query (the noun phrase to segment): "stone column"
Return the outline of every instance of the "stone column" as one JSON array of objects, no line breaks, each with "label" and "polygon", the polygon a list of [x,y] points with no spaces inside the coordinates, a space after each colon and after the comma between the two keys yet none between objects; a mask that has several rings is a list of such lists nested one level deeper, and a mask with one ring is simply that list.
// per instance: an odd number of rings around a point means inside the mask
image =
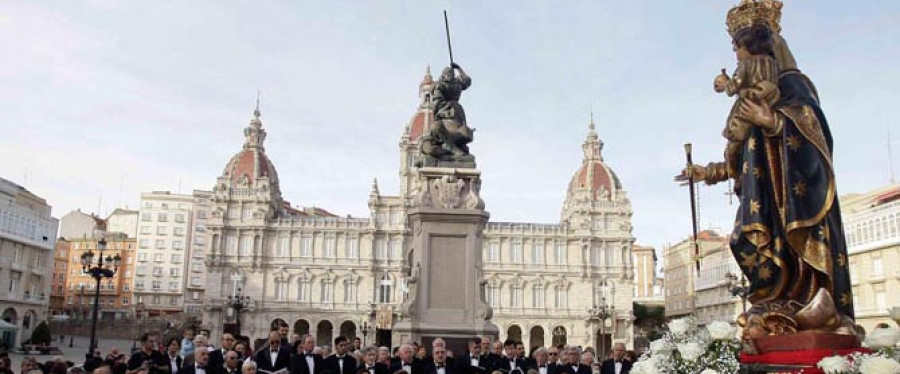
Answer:
[{"label": "stone column", "polygon": [[498,336],[498,328],[491,322],[492,310],[485,300],[482,290],[484,283],[482,265],[482,233],[489,216],[479,195],[480,185],[480,172],[474,169],[435,167],[420,168],[418,174],[420,188],[408,213],[408,219],[412,232],[412,246],[404,257],[404,270],[409,280],[409,297],[401,308],[401,316],[395,326],[396,334],[427,345],[436,337],[443,337],[451,350],[465,352],[467,338],[484,335]]}]

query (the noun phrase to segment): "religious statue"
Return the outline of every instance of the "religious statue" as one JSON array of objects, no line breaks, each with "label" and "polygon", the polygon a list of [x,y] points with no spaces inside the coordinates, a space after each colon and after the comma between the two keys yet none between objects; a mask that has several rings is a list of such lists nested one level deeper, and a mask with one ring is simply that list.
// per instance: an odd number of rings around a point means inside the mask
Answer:
[{"label": "religious statue", "polygon": [[421,140],[420,145],[421,152],[426,156],[425,165],[429,165],[429,160],[467,162],[474,163],[474,157],[469,154],[468,144],[473,140],[473,129],[468,127],[464,110],[459,102],[462,92],[471,85],[471,79],[458,64],[452,63],[450,67],[445,68],[432,89],[431,98],[434,110],[434,120],[430,130]]},{"label": "religious statue", "polygon": [[750,280],[749,298],[753,307],[737,318],[745,339],[753,340],[768,336],[801,333],[855,335],[853,301],[849,276],[846,246],[838,202],[832,158],[832,137],[813,82],[800,71],[785,41],[779,34],[782,3],[776,0],[743,0],[741,4],[731,9],[727,16],[727,25],[739,63],[732,79],[719,74],[714,83],[715,90],[739,96],[730,113],[724,133],[727,143],[724,162],[713,162],[705,166],[689,165],[677,179],[712,184],[732,179],[740,202],[730,241],[730,247],[745,276]]}]

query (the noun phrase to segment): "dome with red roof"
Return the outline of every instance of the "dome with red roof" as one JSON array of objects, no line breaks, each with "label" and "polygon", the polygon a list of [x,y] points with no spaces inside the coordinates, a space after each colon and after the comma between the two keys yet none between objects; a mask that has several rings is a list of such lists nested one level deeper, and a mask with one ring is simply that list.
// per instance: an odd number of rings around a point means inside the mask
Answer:
[{"label": "dome with red roof", "polygon": [[266,133],[262,126],[258,106],[254,111],[253,116],[248,127],[244,129],[245,141],[243,148],[228,161],[223,171],[223,176],[230,179],[232,186],[240,185],[256,188],[260,178],[266,178],[269,185],[278,188],[278,177],[274,165],[266,155],[263,145]]},{"label": "dome with red roof", "polygon": [[603,161],[601,153],[603,145],[596,132],[592,121],[589,127],[589,131],[587,139],[583,145],[584,159],[582,166],[576,171],[570,181],[567,192],[570,197],[577,192],[589,192],[592,198],[608,198],[615,195],[622,187],[621,183],[617,175]]}]

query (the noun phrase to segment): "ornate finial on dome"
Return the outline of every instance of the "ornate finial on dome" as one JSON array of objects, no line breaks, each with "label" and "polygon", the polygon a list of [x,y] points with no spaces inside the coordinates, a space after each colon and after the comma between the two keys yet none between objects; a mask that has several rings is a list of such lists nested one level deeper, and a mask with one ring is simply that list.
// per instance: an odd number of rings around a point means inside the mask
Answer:
[{"label": "ornate finial on dome", "polygon": [[740,4],[734,7],[727,12],[726,24],[730,35],[734,37],[737,32],[745,28],[751,27],[755,24],[766,24],[773,33],[780,33],[780,27],[781,11],[783,4],[780,0],[742,0]]},{"label": "ornate finial on dome", "polygon": [[597,161],[602,161],[602,157],[601,152],[603,147],[603,143],[595,130],[595,125],[593,111],[591,109],[589,129],[586,139],[582,147],[584,152],[584,162]]},{"label": "ornate finial on dome", "polygon": [[248,126],[244,130],[245,139],[244,148],[256,148],[263,149],[263,143],[267,133],[262,129],[261,114],[259,107],[260,101],[260,95],[258,90],[258,92],[255,109],[254,109],[252,117]]},{"label": "ornate finial on dome", "polygon": [[255,118],[257,118],[257,120],[260,116],[260,112],[259,108],[260,102],[260,90],[258,90],[257,95],[256,104],[255,109],[253,113]]},{"label": "ornate finial on dome", "polygon": [[430,64],[427,64],[425,74],[420,84],[420,86],[429,85],[433,84],[433,78],[431,74],[430,68]]}]

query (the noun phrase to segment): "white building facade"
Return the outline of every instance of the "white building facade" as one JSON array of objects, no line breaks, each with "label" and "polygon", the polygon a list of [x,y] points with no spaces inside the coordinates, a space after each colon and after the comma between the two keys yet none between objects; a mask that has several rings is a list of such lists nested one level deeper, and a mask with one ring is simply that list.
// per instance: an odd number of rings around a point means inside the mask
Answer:
[{"label": "white building facade", "polygon": [[15,347],[31,337],[32,332],[39,322],[46,320],[50,295],[51,277],[53,270],[53,254],[59,222],[51,216],[51,208],[46,201],[20,186],[0,177],[0,312],[0,316],[6,328],[0,329],[0,339],[10,347]]},{"label": "white building facade", "polygon": [[[340,217],[318,208],[295,209],[281,197],[278,175],[264,149],[265,133],[258,108],[245,131],[244,147],[227,163],[212,192],[211,213],[207,222],[209,251],[206,257],[206,288],[203,321],[217,337],[222,325],[230,329],[236,318],[225,306],[228,296],[250,296],[253,301],[250,309],[241,313],[241,333],[256,338],[263,337],[273,323],[284,321],[298,334],[313,333],[323,345],[338,335],[365,337],[368,344],[395,345],[400,343],[391,330],[407,291],[403,255],[409,250],[411,233],[405,217],[417,185],[415,162],[419,137],[429,130],[432,115],[429,97],[433,78],[427,72],[420,86],[420,106],[403,131],[400,143],[400,194],[384,196],[375,181],[369,193],[370,218]],[[632,302],[634,290],[633,237],[631,233],[631,205],[619,179],[602,160],[602,144],[592,124],[582,148],[584,160],[570,181],[559,224],[489,222],[484,229],[483,260],[486,298],[493,307],[493,321],[500,329],[500,339],[514,338],[530,346],[569,344],[610,348],[613,342],[632,343]],[[604,322],[590,316],[587,309],[606,303],[612,313]],[[373,326],[368,332],[362,326]]]},{"label": "white building facade", "polygon": [[173,194],[167,191],[156,191],[141,194],[137,239],[138,245],[133,288],[135,303],[152,316],[183,312],[185,285],[185,269],[190,241],[193,195]]}]

